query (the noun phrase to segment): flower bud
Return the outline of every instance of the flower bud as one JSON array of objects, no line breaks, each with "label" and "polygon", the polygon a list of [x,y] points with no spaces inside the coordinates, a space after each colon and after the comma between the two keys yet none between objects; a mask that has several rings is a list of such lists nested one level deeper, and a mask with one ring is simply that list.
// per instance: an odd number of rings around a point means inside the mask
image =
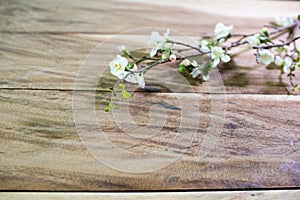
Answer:
[{"label": "flower bud", "polygon": [[175,62],[176,60],[176,55],[175,54],[171,54],[169,58],[171,62]]}]

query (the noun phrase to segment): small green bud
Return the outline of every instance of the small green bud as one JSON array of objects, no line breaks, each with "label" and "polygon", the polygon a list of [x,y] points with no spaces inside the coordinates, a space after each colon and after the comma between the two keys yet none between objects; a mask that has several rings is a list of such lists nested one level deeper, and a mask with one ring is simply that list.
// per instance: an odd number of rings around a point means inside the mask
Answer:
[{"label": "small green bud", "polygon": [[262,29],[262,33],[263,32],[265,36],[269,37],[268,29],[265,27]]}]

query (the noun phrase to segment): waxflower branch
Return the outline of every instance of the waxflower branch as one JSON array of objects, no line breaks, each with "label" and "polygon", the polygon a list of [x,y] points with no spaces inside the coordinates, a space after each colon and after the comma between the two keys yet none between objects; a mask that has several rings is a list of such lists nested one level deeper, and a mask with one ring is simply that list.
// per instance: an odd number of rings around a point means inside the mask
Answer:
[{"label": "waxflower branch", "polygon": [[[124,98],[131,98],[132,95],[126,91],[124,82],[138,84],[139,87],[144,88],[146,84],[144,79],[144,75],[155,66],[165,63],[175,62],[178,63],[178,70],[182,73],[188,74],[195,78],[205,81],[209,80],[211,71],[221,63],[226,63],[231,61],[230,50],[243,45],[247,45],[254,50],[254,57],[258,63],[268,65],[272,63],[281,68],[282,74],[288,74],[293,92],[299,86],[293,82],[294,74],[297,65],[300,69],[300,51],[296,45],[296,41],[300,39],[299,34],[297,37],[296,33],[300,26],[300,14],[297,19],[286,17],[277,17],[271,26],[267,26],[275,30],[269,31],[266,26],[258,33],[243,34],[231,33],[233,29],[233,25],[227,26],[222,23],[216,24],[214,31],[214,37],[204,38],[200,41],[198,46],[194,46],[181,42],[173,40],[169,37],[170,32],[168,29],[162,36],[156,31],[152,32],[146,45],[151,49],[148,55],[138,58],[134,57],[128,49],[123,45],[117,47],[123,55],[117,55],[115,59],[109,63],[110,72],[119,79],[114,85],[110,97],[110,101],[106,109],[107,112],[113,108],[119,108],[112,102],[112,98],[117,92],[121,92]],[[209,61],[198,64],[194,57],[207,57]],[[275,40],[286,34],[287,34],[286,40]],[[182,54],[187,51],[195,51],[188,54]],[[177,47],[186,47],[184,49]],[[293,49],[291,46],[293,43]]]}]

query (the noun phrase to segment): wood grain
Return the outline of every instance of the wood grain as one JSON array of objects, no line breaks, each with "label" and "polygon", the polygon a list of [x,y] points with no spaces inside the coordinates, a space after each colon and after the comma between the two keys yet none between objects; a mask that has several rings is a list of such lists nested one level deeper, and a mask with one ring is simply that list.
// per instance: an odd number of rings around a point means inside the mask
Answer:
[{"label": "wood grain", "polygon": [[[262,25],[266,24],[276,16],[296,16],[299,11],[300,1],[219,1],[215,0],[157,1],[115,1],[73,0],[68,1],[24,0],[1,0],[0,6],[0,190],[91,191],[200,190],[205,189],[294,188],[300,188],[300,160],[299,147],[300,143],[299,96],[287,96],[284,86],[288,84],[287,76],[279,79],[280,72],[276,70],[266,70],[264,66],[256,64],[249,51],[233,58],[233,62],[219,68],[225,87],[223,92],[213,92],[215,88],[187,78],[192,90],[186,90],[186,86],[179,83],[176,76],[167,77],[164,82],[173,85],[174,91],[155,83],[155,78],[163,73],[158,70],[148,77],[146,89],[136,91],[129,103],[129,112],[132,122],[125,118],[117,120],[111,114],[103,112],[109,96],[107,92],[115,79],[106,71],[95,87],[91,87],[88,73],[84,81],[78,83],[77,73],[94,48],[102,42],[109,45],[108,51],[93,61],[103,68],[117,54],[115,49],[120,43],[114,36],[120,32],[142,27],[156,27],[169,28],[197,40],[212,33],[215,24],[221,21],[227,24],[233,24],[236,33],[247,33],[260,30]],[[111,166],[100,162],[85,147],[95,145],[103,151],[109,149],[102,140],[90,141],[84,144],[78,133],[78,122],[74,116],[72,101],[73,92],[81,94],[79,104],[85,105],[91,101],[96,109],[95,116],[105,135],[114,145],[131,153],[145,153],[144,159],[139,160],[147,167],[167,160],[174,157],[178,158],[165,167],[146,173],[129,173],[115,169]],[[0,198],[10,199],[23,198],[99,198],[104,199],[119,198],[132,199],[138,196],[142,199],[158,198],[163,199],[203,198],[212,199],[298,199],[299,190],[281,191],[268,191],[189,193],[123,193],[116,195],[109,193],[66,193],[1,193]],[[184,102],[196,102],[189,113],[191,124],[196,118],[201,117],[197,127],[181,124],[183,110],[177,97]],[[134,160],[111,151],[102,157],[122,167],[133,166]],[[135,38],[146,37],[150,32],[143,31],[136,34],[127,34],[121,43],[130,46]],[[221,123],[225,121],[220,134],[207,134],[207,130],[214,130],[212,124],[214,120]],[[149,116],[156,120],[152,127],[158,129],[163,121],[165,126],[155,135],[148,135],[149,123],[153,122]],[[79,123],[88,133],[98,129],[87,120]],[[216,112],[214,105],[223,105],[225,91],[226,93],[226,115],[222,112]],[[132,127],[133,123],[145,128],[140,131],[124,132],[122,128]],[[190,138],[192,132],[197,132],[190,144],[182,143]],[[179,140],[173,140],[181,127],[185,134],[179,134]],[[145,156],[154,151],[160,152],[151,157]],[[164,67],[169,70],[177,67],[173,65]],[[117,102],[124,109],[127,103]],[[206,142],[208,138],[212,138],[214,142]],[[207,156],[202,156],[201,152],[206,152]],[[88,111],[83,107],[82,112]]]},{"label": "wood grain", "polygon": [[[175,189],[207,189],[211,188],[220,189],[247,188],[299,187],[299,147],[300,143],[299,132],[299,113],[297,109],[290,113],[293,108],[299,106],[299,97],[256,95],[227,95],[227,101],[226,122],[215,146],[206,157],[200,156],[199,152],[211,119],[211,97],[207,95],[198,95],[199,112],[193,114],[201,113],[201,121],[195,137],[188,148],[179,143],[170,143],[168,151],[164,150],[178,129],[178,110],[171,109],[160,105],[169,105],[176,106],[176,100],[172,94],[136,93],[132,105],[138,105],[138,111],[132,110],[132,118],[140,125],[147,124],[149,104],[141,107],[141,102],[160,102],[156,109],[164,110],[167,114],[165,126],[160,133],[149,138],[145,138],[142,132],[134,137],[124,133],[116,124],[110,114],[104,112],[103,93],[97,94],[96,99],[97,117],[107,137],[116,145],[131,152],[140,153],[148,153],[155,149],[161,153],[157,158],[165,159],[164,155],[174,156],[183,155],[169,166],[153,172],[137,174],[118,171],[104,165],[91,156],[83,145],[76,131],[72,115],[71,92],[47,91],[18,91],[1,89],[1,171],[1,179],[0,188],[7,190],[148,190]],[[112,153],[104,159],[117,159],[120,164],[128,160],[124,157],[115,157]],[[85,97],[91,98],[91,92],[86,92]],[[155,119],[160,120],[162,114],[157,114]],[[189,100],[189,96],[181,95]],[[99,142],[99,148],[104,143]]]},{"label": "wood grain", "polygon": [[[113,1],[105,0],[100,2],[92,0],[85,1],[73,0],[63,3],[58,0],[49,1],[43,0],[20,1],[14,0],[2,0],[0,6],[1,19],[0,28],[1,32],[51,32],[58,33],[69,32],[114,34],[123,31],[139,27],[167,27],[192,36],[198,36],[204,33],[210,33],[214,28],[211,26],[222,20],[225,24],[233,24],[237,27],[257,27],[257,17],[261,23],[265,23],[272,18],[279,15],[288,16],[297,16],[299,11],[300,2],[294,1],[240,1],[230,0],[225,2],[217,0],[208,1],[202,0],[189,0],[184,2],[168,0],[163,2],[157,1],[124,1],[119,0]],[[244,12],[246,7],[252,12]]]},{"label": "wood grain", "polygon": [[8,200],[13,199],[11,200],[25,199],[23,200],[32,199],[58,199],[72,199],[76,200],[85,199],[99,199],[104,200],[108,199],[111,200],[124,199],[129,200],[133,199],[150,200],[156,199],[167,200],[182,200],[187,198],[193,200],[203,199],[208,200],[249,200],[247,199],[256,200],[270,200],[268,199],[277,200],[281,200],[282,198],[291,199],[297,199],[299,196],[299,190],[294,191],[288,190],[279,190],[277,191],[247,191],[225,192],[181,192],[149,193],[86,193],[46,193],[48,192],[40,193],[4,193],[0,194],[0,196]]}]

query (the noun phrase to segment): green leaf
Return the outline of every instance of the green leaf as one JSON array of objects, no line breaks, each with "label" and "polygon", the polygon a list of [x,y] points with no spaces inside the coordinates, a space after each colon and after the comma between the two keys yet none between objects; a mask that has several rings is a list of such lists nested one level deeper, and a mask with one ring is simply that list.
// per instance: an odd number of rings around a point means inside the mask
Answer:
[{"label": "green leaf", "polygon": [[108,106],[105,108],[105,112],[110,112],[111,108],[112,107]]},{"label": "green leaf", "polygon": [[165,53],[163,53],[161,57],[162,60],[166,60],[167,58],[167,54]]},{"label": "green leaf", "polygon": [[125,86],[124,84],[119,84],[119,86],[122,90],[126,87]]},{"label": "green leaf", "polygon": [[105,109],[105,112],[110,112],[112,105],[113,105],[112,102],[110,102]]},{"label": "green leaf", "polygon": [[130,53],[127,49],[123,51],[126,56],[130,57],[132,55]]},{"label": "green leaf", "polygon": [[184,65],[180,65],[179,68],[180,73],[181,72],[185,72],[187,70],[185,66]]},{"label": "green leaf", "polygon": [[300,13],[297,17],[297,18],[300,22]]},{"label": "green leaf", "polygon": [[260,34],[259,37],[258,37],[261,43],[265,42],[267,38],[262,34]]},{"label": "green leaf", "polygon": [[267,38],[266,37],[265,42],[268,42],[273,43],[273,41],[271,39]]},{"label": "green leaf", "polygon": [[127,70],[129,70],[133,68],[135,63],[129,63],[126,67]]},{"label": "green leaf", "polygon": [[285,52],[287,49],[285,47],[281,47],[279,48],[280,52]]},{"label": "green leaf", "polygon": [[295,61],[297,64],[300,60],[300,57],[298,57]]},{"label": "green leaf", "polygon": [[295,66],[294,66],[290,68],[291,72],[295,71]]},{"label": "green leaf", "polygon": [[122,94],[125,99],[127,99],[131,98],[132,95],[129,93],[124,89],[122,89]]}]

